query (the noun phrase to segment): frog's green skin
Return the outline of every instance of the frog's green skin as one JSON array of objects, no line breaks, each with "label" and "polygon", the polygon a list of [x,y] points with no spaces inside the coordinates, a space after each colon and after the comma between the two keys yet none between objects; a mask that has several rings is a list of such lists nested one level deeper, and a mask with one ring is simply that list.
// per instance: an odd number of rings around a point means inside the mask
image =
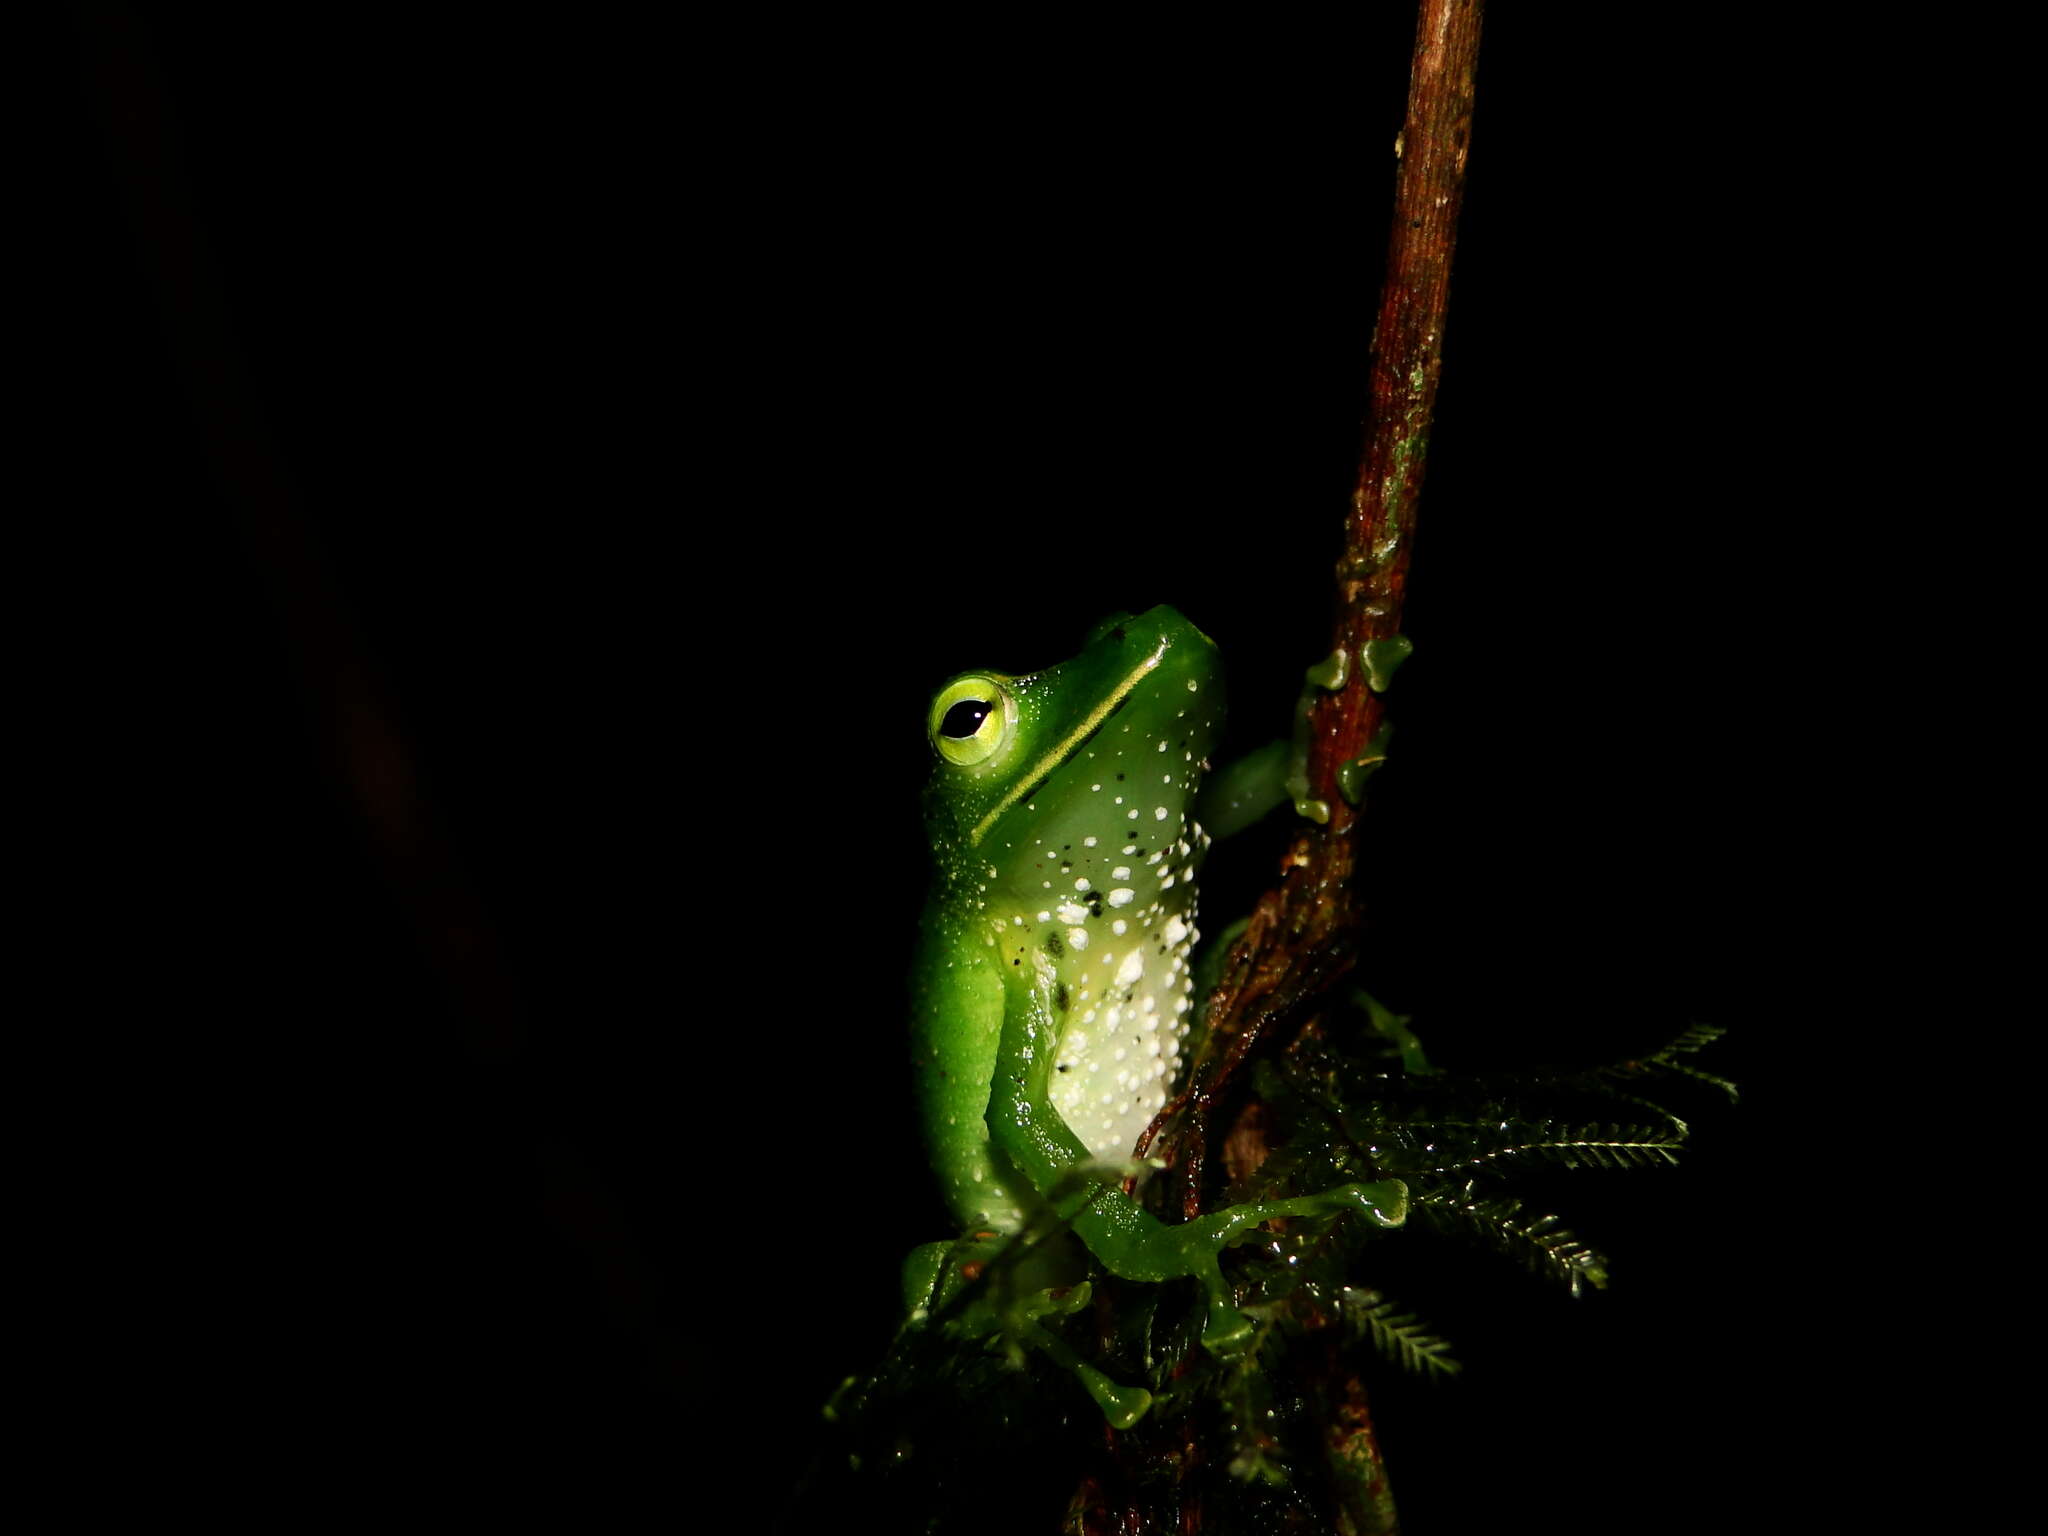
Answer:
[{"label": "frog's green skin", "polygon": [[[1257,822],[1271,809],[1290,800],[1300,817],[1326,824],[1331,813],[1328,802],[1311,796],[1308,775],[1313,704],[1321,693],[1341,690],[1352,675],[1352,654],[1341,647],[1305,671],[1304,688],[1295,712],[1292,741],[1278,740],[1225,767],[1203,788],[1200,809],[1203,822],[1217,837],[1227,837]],[[1405,635],[1367,641],[1359,660],[1367,685],[1375,692],[1386,693],[1397,668],[1414,650]],[[1355,807],[1361,800],[1365,782],[1384,762],[1392,725],[1383,724],[1361,757],[1338,765],[1339,792]]]},{"label": "frog's green skin", "polygon": [[[940,690],[932,726],[939,753],[925,808],[938,873],[916,972],[918,1083],[928,1146],[950,1207],[963,1223],[1014,1229],[1031,1197],[1074,1160],[1123,1161],[1166,1097],[1193,1001],[1186,961],[1194,940],[1194,869],[1207,842],[1187,810],[1222,721],[1221,673],[1213,643],[1171,610],[1157,609],[1140,619],[1106,624],[1076,660],[1023,678],[970,672]],[[1005,731],[997,749],[977,763],[949,762],[940,703],[962,694],[994,693],[988,725]],[[994,1082],[999,1055],[1028,1081]],[[1007,1111],[992,1140],[991,1110]]]},{"label": "frog's green skin", "polygon": [[[1399,1184],[1345,1186],[1325,1194],[1230,1208],[1178,1226],[1160,1223],[1119,1187],[1139,1135],[1167,1098],[1194,1003],[1188,960],[1195,937],[1194,874],[1208,842],[1189,810],[1222,720],[1221,670],[1213,643],[1173,609],[1162,607],[1101,624],[1075,660],[1023,677],[976,671],[952,679],[934,698],[927,725],[936,757],[925,815],[937,872],[915,971],[914,1065],[929,1155],[953,1214],[968,1232],[1011,1233],[1049,1203],[1110,1273],[1135,1281],[1198,1277],[1210,1296],[1205,1342],[1219,1351],[1241,1344],[1250,1327],[1233,1308],[1217,1262],[1220,1249],[1265,1219],[1349,1207],[1386,1226],[1401,1221],[1406,1193]],[[921,1249],[906,1287],[929,1295],[943,1256]]]}]

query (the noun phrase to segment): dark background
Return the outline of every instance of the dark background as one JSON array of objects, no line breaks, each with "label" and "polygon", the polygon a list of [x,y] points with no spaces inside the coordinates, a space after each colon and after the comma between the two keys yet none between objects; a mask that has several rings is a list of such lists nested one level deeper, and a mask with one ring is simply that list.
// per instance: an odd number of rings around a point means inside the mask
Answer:
[{"label": "dark background", "polygon": [[[75,428],[67,502],[106,551],[108,615],[126,630],[138,882],[114,923],[161,1013],[106,1071],[140,1085],[113,1312],[137,1323],[134,1375],[161,1398],[162,1477],[271,1514],[409,1499],[470,1514],[733,1497],[768,1518],[808,1457],[818,1403],[887,1344],[899,1255],[946,1224],[920,1173],[902,1057],[904,967],[922,892],[922,707],[945,674],[1058,661],[1103,612],[1172,600],[1219,640],[1230,665],[1234,749],[1273,736],[1328,631],[1328,572],[1351,474],[1406,67],[1406,18],[1250,33],[797,20],[751,29],[333,14],[232,20],[83,7],[63,262],[84,298],[51,400]],[[1449,1065],[1603,1059],[1653,1047],[1697,1018],[1732,1030],[1709,1064],[1744,1082],[1740,1111],[1701,1110],[1683,1169],[1567,1178],[1552,1202],[1614,1261],[1613,1290],[1576,1303],[1479,1253],[1434,1254],[1403,1298],[1456,1341],[1467,1370],[1447,1391],[1384,1380],[1378,1410],[1410,1530],[1471,1532],[1505,1516],[1582,1532],[1716,1528],[1776,1477],[1817,1498],[1843,1378],[1819,1074],[1845,1011],[1836,891],[1872,876],[1837,756],[1859,649],[1831,615],[1849,424],[1835,388],[1854,301],[1837,231],[1853,220],[1857,123],[1817,110],[1755,36],[1662,13],[1626,31],[1506,6],[1489,23],[1445,368],[1405,627],[1418,646],[1391,698],[1399,742],[1370,802],[1368,982]],[[1264,879],[1274,838],[1218,856],[1204,905],[1217,927]]]}]

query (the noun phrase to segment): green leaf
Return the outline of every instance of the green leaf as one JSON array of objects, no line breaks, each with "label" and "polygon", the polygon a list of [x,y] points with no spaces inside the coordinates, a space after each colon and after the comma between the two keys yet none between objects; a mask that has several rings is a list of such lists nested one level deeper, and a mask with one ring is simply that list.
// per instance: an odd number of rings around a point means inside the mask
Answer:
[{"label": "green leaf", "polygon": [[1604,1288],[1607,1277],[1604,1256],[1577,1239],[1555,1215],[1523,1217],[1524,1201],[1510,1196],[1479,1197],[1473,1180],[1455,1188],[1427,1190],[1411,1196],[1411,1211],[1440,1228],[1470,1235],[1537,1272],[1562,1281],[1576,1297],[1585,1287]]},{"label": "green leaf", "polygon": [[1377,1291],[1345,1286],[1338,1297],[1344,1320],[1354,1338],[1368,1338],[1384,1357],[1415,1374],[1448,1377],[1457,1373],[1462,1366],[1449,1355],[1450,1343],[1427,1329],[1414,1314],[1400,1311],[1396,1302]]}]

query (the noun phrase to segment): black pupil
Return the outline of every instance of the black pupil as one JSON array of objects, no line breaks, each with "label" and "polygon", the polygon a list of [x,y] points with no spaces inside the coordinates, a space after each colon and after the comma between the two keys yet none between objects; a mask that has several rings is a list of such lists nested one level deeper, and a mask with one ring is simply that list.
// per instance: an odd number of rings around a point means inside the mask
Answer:
[{"label": "black pupil", "polygon": [[950,739],[964,739],[973,737],[993,708],[990,701],[976,699],[964,699],[951,706],[941,722],[940,733]]}]

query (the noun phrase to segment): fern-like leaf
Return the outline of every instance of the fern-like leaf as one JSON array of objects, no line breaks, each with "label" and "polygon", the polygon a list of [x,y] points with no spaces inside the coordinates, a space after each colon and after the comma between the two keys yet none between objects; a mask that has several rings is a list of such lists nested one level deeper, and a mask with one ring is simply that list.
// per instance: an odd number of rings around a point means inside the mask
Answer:
[{"label": "fern-like leaf", "polygon": [[1473,1180],[1454,1188],[1422,1191],[1414,1195],[1411,1208],[1440,1228],[1465,1231],[1537,1271],[1563,1281],[1576,1297],[1587,1286],[1603,1288],[1607,1279],[1604,1256],[1577,1239],[1554,1215],[1523,1217],[1524,1201],[1510,1196],[1478,1196]]},{"label": "fern-like leaf", "polygon": [[1400,1312],[1395,1302],[1376,1291],[1345,1286],[1338,1294],[1342,1314],[1354,1338],[1368,1337],[1383,1356],[1415,1374],[1449,1377],[1462,1368],[1451,1356],[1449,1342],[1429,1331],[1414,1314]]},{"label": "fern-like leaf", "polygon": [[1593,1091],[1605,1102],[1623,1105],[1651,1116],[1665,1125],[1673,1132],[1678,1140],[1683,1140],[1689,1133],[1688,1123],[1662,1105],[1642,1096],[1624,1091],[1605,1082],[1592,1084]]},{"label": "fern-like leaf", "polygon": [[1498,1129],[1511,1135],[1489,1146],[1483,1143],[1461,1156],[1452,1156],[1430,1165],[1417,1165],[1402,1172],[1442,1175],[1470,1171],[1487,1171],[1502,1163],[1545,1161],[1568,1167],[1622,1168],[1672,1165],[1677,1162],[1677,1149],[1684,1141],[1684,1130],[1592,1125],[1576,1127],[1545,1120],[1522,1125],[1503,1121]]},{"label": "fern-like leaf", "polygon": [[1664,1106],[1622,1089],[1621,1084],[1635,1085],[1662,1077],[1681,1076],[1713,1086],[1735,1099],[1736,1085],[1685,1060],[1726,1033],[1716,1025],[1693,1024],[1659,1050],[1623,1061],[1589,1068],[1548,1068],[1438,1080],[1409,1078],[1402,1083],[1403,1093],[1410,1098],[1444,1094],[1470,1102],[1475,1095],[1507,1103],[1566,1092],[1590,1093],[1606,1100],[1626,1103],[1682,1130],[1684,1123]]},{"label": "fern-like leaf", "polygon": [[1604,1069],[1603,1076],[1620,1079],[1654,1075],[1663,1072],[1684,1076],[1720,1089],[1734,1103],[1739,1097],[1737,1086],[1730,1080],[1708,1072],[1679,1058],[1692,1055],[1724,1036],[1725,1030],[1715,1025],[1694,1022],[1664,1047],[1646,1057]]},{"label": "fern-like leaf", "polygon": [[1695,1053],[1726,1035],[1726,1029],[1714,1024],[1695,1022],[1658,1053],[1659,1058],[1668,1058]]},{"label": "fern-like leaf", "polygon": [[1412,1178],[1479,1172],[1507,1172],[1509,1166],[1541,1161],[1572,1167],[1618,1168],[1673,1165],[1688,1133],[1683,1123],[1665,1115],[1663,1125],[1580,1124],[1544,1118],[1525,1118],[1515,1111],[1494,1106],[1484,1115],[1402,1120],[1381,1115],[1346,1126],[1347,1134],[1386,1172]]}]

